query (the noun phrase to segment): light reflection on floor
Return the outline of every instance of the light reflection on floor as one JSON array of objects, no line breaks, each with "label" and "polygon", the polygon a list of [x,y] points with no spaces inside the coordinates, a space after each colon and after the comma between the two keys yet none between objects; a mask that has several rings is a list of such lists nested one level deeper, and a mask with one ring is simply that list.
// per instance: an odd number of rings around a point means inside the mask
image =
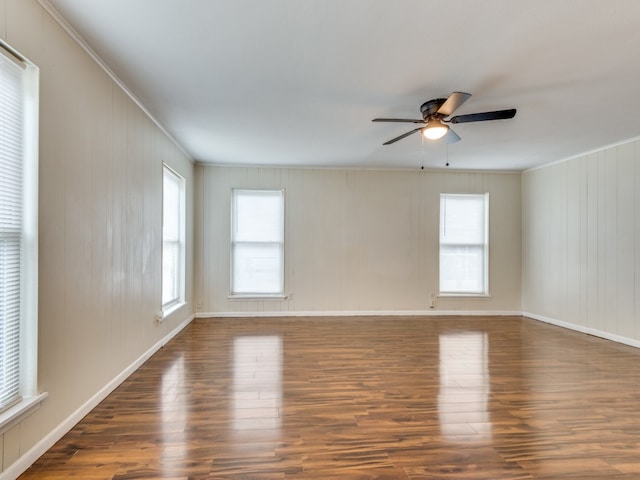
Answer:
[{"label": "light reflection on floor", "polygon": [[161,390],[161,409],[163,438],[172,438],[172,445],[164,448],[162,452],[162,460],[165,473],[171,473],[172,466],[183,461],[186,457],[186,448],[188,444],[186,434],[188,411],[187,399],[184,387],[185,377],[185,363],[184,354],[181,354],[162,375]]},{"label": "light reflection on floor", "polygon": [[488,338],[485,332],[468,332],[442,333],[439,338],[440,360],[440,389],[438,401],[440,426],[443,437],[451,441],[464,442],[490,440],[492,433],[488,404],[490,389],[490,376],[488,362]]},{"label": "light reflection on floor", "polygon": [[282,403],[282,337],[275,335],[264,336],[242,336],[234,338],[232,356],[233,383],[231,403],[232,429],[236,432],[263,429],[277,430],[281,427],[280,410]]}]

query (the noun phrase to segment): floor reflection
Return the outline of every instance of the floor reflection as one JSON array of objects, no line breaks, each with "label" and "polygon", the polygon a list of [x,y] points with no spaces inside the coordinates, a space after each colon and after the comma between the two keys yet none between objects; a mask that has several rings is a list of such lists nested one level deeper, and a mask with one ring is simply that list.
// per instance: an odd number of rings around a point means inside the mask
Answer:
[{"label": "floor reflection", "polygon": [[279,415],[282,404],[282,337],[274,335],[267,336],[242,336],[234,338],[232,357],[233,381],[233,388],[231,401],[232,419],[232,429],[237,432],[260,429],[279,429],[281,420]]},{"label": "floor reflection", "polygon": [[187,406],[188,395],[185,391],[185,363],[184,354],[180,354],[167,370],[163,372],[161,387],[161,410],[162,420],[161,424],[164,441],[171,439],[171,444],[162,450],[163,472],[170,473],[176,464],[180,465],[186,457],[187,440],[186,433],[188,410]]},{"label": "floor reflection", "polygon": [[444,438],[457,442],[476,441],[491,439],[491,424],[488,409],[488,401],[490,390],[490,378],[488,362],[488,338],[486,333],[479,332],[442,333],[439,338],[440,367],[439,417],[441,432]]}]

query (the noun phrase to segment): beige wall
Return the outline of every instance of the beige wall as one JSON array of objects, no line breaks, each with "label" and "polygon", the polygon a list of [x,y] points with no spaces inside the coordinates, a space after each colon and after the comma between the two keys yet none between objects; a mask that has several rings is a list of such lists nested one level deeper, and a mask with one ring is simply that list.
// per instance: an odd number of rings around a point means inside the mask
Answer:
[{"label": "beige wall", "polygon": [[554,165],[523,173],[523,310],[537,318],[613,339],[640,346],[640,141],[635,141]]},{"label": "beige wall", "polygon": [[[490,299],[437,299],[434,312],[527,312],[538,318],[640,344],[640,207],[635,207],[640,194],[640,143],[635,142],[523,174],[488,173],[196,167],[34,0],[0,0],[0,37],[40,67],[40,176],[39,389],[50,394],[39,411],[0,434],[0,470],[6,471],[62,432],[81,410],[105,393],[127,370],[190,319],[196,308],[201,314],[430,312],[430,295],[438,291],[438,206],[440,192],[490,193]],[[230,191],[233,187],[286,189],[286,301],[229,300],[229,261]],[[161,194],[163,161],[183,175],[187,182],[187,305],[159,325],[154,321],[161,303]]]},{"label": "beige wall", "polygon": [[[490,193],[490,298],[438,299],[434,312],[453,311],[520,312],[521,240],[520,174],[506,173],[459,173],[443,172],[342,170],[218,167],[198,165],[196,177],[196,285],[195,302],[200,315],[275,312],[306,313],[429,312],[430,294],[438,294],[438,243],[439,197],[440,192]],[[286,188],[286,237],[285,280],[287,299],[257,301],[229,299],[230,243],[230,192],[233,187]]]},{"label": "beige wall", "polygon": [[[0,0],[0,37],[40,68],[39,309],[39,389],[49,394],[39,411],[0,435],[0,456],[3,472],[41,440],[52,436],[61,425],[157,344],[192,316],[192,256],[193,164],[34,0]],[[188,193],[188,234],[187,305],[159,325],[154,319],[161,306],[161,197],[163,161],[186,177]]]}]

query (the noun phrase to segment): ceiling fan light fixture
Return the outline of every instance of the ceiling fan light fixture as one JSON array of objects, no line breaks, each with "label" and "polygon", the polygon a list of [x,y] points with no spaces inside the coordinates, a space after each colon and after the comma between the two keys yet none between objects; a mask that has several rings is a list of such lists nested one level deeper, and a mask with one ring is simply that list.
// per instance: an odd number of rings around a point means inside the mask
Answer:
[{"label": "ceiling fan light fixture", "polygon": [[449,127],[443,123],[438,119],[432,119],[427,122],[427,124],[422,131],[424,137],[430,140],[435,140],[439,139],[443,137],[447,134]]}]

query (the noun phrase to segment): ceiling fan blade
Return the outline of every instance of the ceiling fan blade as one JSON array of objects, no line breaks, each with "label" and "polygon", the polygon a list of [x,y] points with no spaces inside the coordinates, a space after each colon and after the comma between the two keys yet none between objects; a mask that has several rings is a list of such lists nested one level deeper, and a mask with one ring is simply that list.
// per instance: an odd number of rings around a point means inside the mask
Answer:
[{"label": "ceiling fan blade", "polygon": [[393,122],[414,123],[425,123],[425,121],[421,119],[420,120],[416,119],[407,119],[387,118],[376,118],[371,121],[376,122]]},{"label": "ceiling fan blade", "polygon": [[446,136],[446,140],[447,144],[450,144],[455,143],[461,140],[461,138],[453,129],[449,128]]},{"label": "ceiling fan blade", "polygon": [[388,145],[396,142],[412,134],[422,130],[423,127],[419,127],[404,134],[394,138],[382,144],[384,145]]},{"label": "ceiling fan blade", "polygon": [[455,124],[460,123],[464,123],[485,121],[494,120],[505,119],[509,119],[514,117],[516,113],[516,109],[508,109],[506,110],[495,111],[489,112],[484,112],[457,116],[453,117],[448,121]]},{"label": "ceiling fan blade", "polygon": [[462,92],[453,92],[440,107],[437,112],[437,113],[442,115],[446,117],[449,116],[465,102],[471,97],[471,94]]}]

